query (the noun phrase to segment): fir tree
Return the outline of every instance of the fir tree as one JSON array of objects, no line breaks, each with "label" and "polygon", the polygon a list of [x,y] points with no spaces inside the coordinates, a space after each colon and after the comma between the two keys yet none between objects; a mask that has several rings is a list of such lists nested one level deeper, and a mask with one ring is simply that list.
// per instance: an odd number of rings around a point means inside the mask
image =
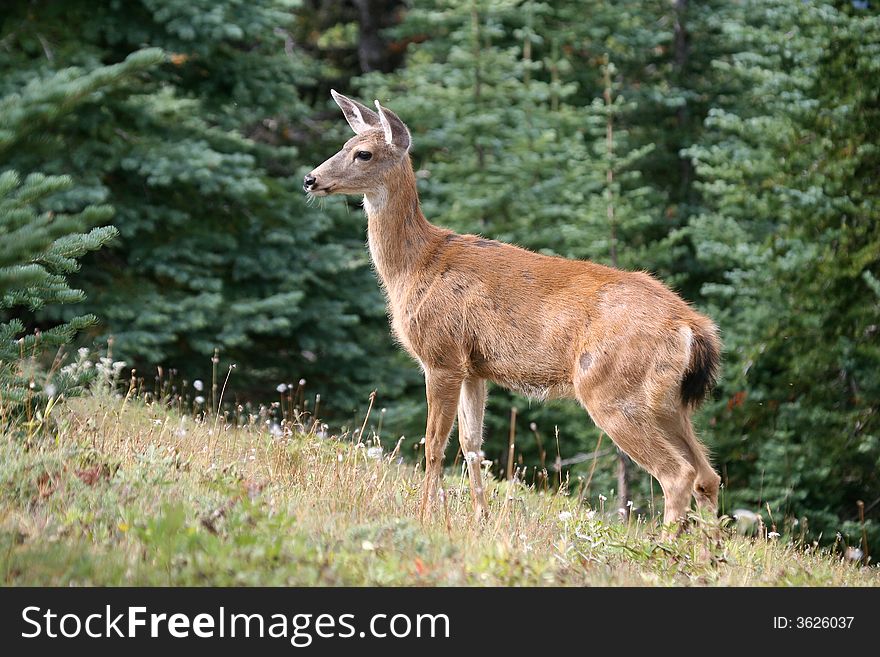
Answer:
[{"label": "fir tree", "polygon": [[93,227],[107,221],[113,213],[108,206],[88,206],[77,213],[59,213],[50,208],[58,207],[58,194],[72,188],[72,181],[66,177],[32,174],[22,181],[14,171],[0,172],[0,263],[0,413],[4,422],[16,418],[24,411],[34,411],[46,398],[70,393],[87,382],[92,372],[82,371],[74,375],[68,370],[57,372],[55,366],[46,373],[42,357],[45,351],[67,345],[77,332],[95,324],[97,318],[92,315],[81,315],[47,329],[25,326],[17,310],[22,307],[31,313],[51,304],[77,304],[84,299],[83,291],[69,288],[67,276],[79,269],[78,259],[88,252],[98,250],[118,235],[114,227]]},{"label": "fir tree", "polygon": [[[71,314],[64,322],[52,321],[46,317],[57,305],[81,304],[85,297],[83,291],[69,287],[68,278],[79,270],[81,257],[110,243],[118,234],[114,227],[104,226],[112,214],[111,208],[68,177],[31,173],[22,179],[16,171],[8,170],[0,174],[0,304],[0,408],[6,421],[27,413],[32,415],[50,398],[73,392],[90,379],[93,372],[82,368],[59,369],[61,359],[46,369],[45,353],[69,343],[78,332],[97,323],[93,314]],[[27,82],[16,92],[0,97],[0,154],[7,160],[16,160],[16,151],[24,141],[41,139],[44,132],[65,121],[76,109],[103,95],[127,86],[139,75],[164,59],[157,49],[138,51],[119,64],[84,70],[72,67]]]},{"label": "fir tree", "polygon": [[723,74],[740,82],[743,94],[709,113],[705,142],[691,149],[708,211],[692,220],[688,231],[706,271],[716,272],[703,291],[712,299],[724,330],[728,353],[721,399],[713,410],[718,453],[732,497],[728,503],[763,511],[768,503],[782,529],[812,537],[843,531],[849,541],[859,542],[857,501],[864,501],[868,509],[868,529],[876,537],[878,438],[878,414],[880,354],[876,337],[880,259],[876,134],[880,124],[877,86],[860,82],[877,73],[876,49],[880,43],[880,19],[848,4],[801,3],[796,13],[788,1],[748,3],[739,20],[726,22],[724,32],[737,53],[716,63]]},{"label": "fir tree", "polygon": [[148,0],[127,2],[12,3],[3,24],[0,92],[37,97],[39,82],[74,64],[88,74],[107,62],[121,61],[144,44],[161,48],[166,60],[126,89],[90,96],[49,129],[16,134],[7,152],[9,164],[20,170],[73,175],[78,200],[112,203],[121,239],[89,259],[75,281],[88,293],[87,308],[102,319],[102,340],[114,336],[114,354],[149,372],[159,365],[176,368],[189,379],[205,376],[216,348],[225,362],[241,362],[230,384],[229,399],[273,390],[278,383],[307,378],[310,392],[323,392],[325,410],[350,410],[351,399],[365,400],[375,386],[386,395],[398,394],[402,384],[391,345],[372,339],[386,329],[380,293],[364,274],[368,267],[358,216],[334,208],[327,212],[307,206],[301,188],[302,174],[338,145],[320,131],[304,129],[311,111],[297,92],[314,84],[317,66],[292,44],[293,15],[288,1],[243,3],[233,0]]}]

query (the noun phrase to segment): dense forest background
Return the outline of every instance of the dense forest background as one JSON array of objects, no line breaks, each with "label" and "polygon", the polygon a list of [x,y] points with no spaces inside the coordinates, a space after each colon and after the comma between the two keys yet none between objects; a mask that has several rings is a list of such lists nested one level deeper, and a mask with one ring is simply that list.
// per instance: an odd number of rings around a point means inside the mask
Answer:
[{"label": "dense forest background", "polygon": [[[424,212],[435,223],[556,254],[652,271],[719,322],[726,348],[722,381],[696,421],[723,477],[723,511],[752,510],[787,535],[858,542],[864,527],[876,543],[880,531],[880,11],[869,0],[648,0],[535,2],[526,0],[258,0],[8,0],[0,9],[0,376],[6,400],[82,385],[76,370],[55,362],[47,376],[21,360],[74,338],[65,363],[84,345],[126,362],[147,387],[168,385],[190,400],[200,396],[191,383],[236,364],[225,398],[230,406],[277,400],[276,386],[289,383],[303,399],[321,395],[321,416],[336,430],[360,427],[372,389],[378,392],[370,424],[388,443],[405,433],[410,455],[425,428],[420,370],[395,347],[389,335],[384,306],[364,245],[365,220],[356,197],[308,205],[301,191],[301,176],[337,150],[350,132],[329,95],[330,88],[390,107],[410,125]],[[497,389],[492,392],[485,452],[503,472],[511,407],[517,407],[517,455],[531,481],[565,479],[592,504],[619,493],[617,453],[573,403],[535,404]],[[627,497],[644,510],[659,491],[642,471],[630,468]]]}]

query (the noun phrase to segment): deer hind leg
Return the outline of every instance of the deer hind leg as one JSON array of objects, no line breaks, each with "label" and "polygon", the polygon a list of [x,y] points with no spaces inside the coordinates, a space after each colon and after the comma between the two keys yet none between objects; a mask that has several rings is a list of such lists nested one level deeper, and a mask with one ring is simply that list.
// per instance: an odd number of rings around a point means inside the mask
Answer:
[{"label": "deer hind leg", "polygon": [[660,413],[648,408],[643,399],[637,393],[622,397],[603,398],[594,394],[578,394],[578,398],[587,409],[596,424],[609,435],[615,444],[650,474],[659,481],[664,497],[664,525],[681,525],[686,517],[697,474],[690,453],[678,438],[670,432]]},{"label": "deer hind leg", "polygon": [[707,450],[695,434],[692,423],[689,409],[681,408],[675,416],[671,419],[669,431],[678,438],[690,454],[690,460],[696,471],[693,494],[698,509],[712,516],[716,516],[719,489],[721,479],[709,461]]},{"label": "deer hind leg", "polygon": [[480,451],[482,444],[483,421],[487,395],[486,381],[482,379],[471,378],[466,380],[462,383],[458,409],[458,421],[459,437],[462,453],[467,466],[470,483],[470,488],[475,514],[478,520],[487,516],[487,508],[482,479]]},{"label": "deer hind leg", "polygon": [[440,488],[443,456],[455,416],[463,377],[449,372],[432,370],[426,372],[426,392],[428,412],[425,441],[426,469],[419,510],[419,519],[424,521],[426,513],[434,505]]}]

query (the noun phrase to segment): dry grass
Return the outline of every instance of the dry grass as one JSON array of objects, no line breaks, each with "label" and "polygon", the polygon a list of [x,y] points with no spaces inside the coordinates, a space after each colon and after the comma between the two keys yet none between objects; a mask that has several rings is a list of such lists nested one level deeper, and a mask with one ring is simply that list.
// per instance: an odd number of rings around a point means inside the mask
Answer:
[{"label": "dry grass", "polygon": [[625,523],[583,506],[567,495],[542,493],[524,485],[493,481],[489,484],[491,520],[474,523],[466,478],[459,472],[446,473],[445,504],[425,527],[415,519],[421,479],[415,465],[401,462],[392,446],[321,436],[296,423],[271,431],[259,417],[243,427],[178,414],[162,404],[92,395],[55,409],[57,430],[26,445],[9,435],[0,442],[0,572],[6,584],[433,585],[792,585],[850,586],[880,584],[878,568],[859,567],[818,548],[738,536],[727,530],[719,542],[697,526],[686,535],[664,541],[655,522],[637,518]]}]

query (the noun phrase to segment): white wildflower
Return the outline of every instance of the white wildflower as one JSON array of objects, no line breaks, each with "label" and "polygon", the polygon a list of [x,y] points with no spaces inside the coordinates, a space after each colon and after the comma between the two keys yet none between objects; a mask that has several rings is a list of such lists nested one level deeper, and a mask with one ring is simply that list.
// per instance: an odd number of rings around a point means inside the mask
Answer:
[{"label": "white wildflower", "polygon": [[380,446],[375,446],[367,449],[366,453],[367,457],[373,459],[377,460],[381,458],[383,451]]},{"label": "white wildflower", "polygon": [[276,388],[277,392],[282,393],[286,392],[288,388],[286,384],[284,383],[280,383]]},{"label": "white wildflower", "polygon": [[372,541],[364,540],[361,546],[363,551],[374,551],[377,547],[371,542]]},{"label": "white wildflower", "polygon": [[200,395],[195,397],[194,402],[199,405],[201,405],[205,403],[205,398]]},{"label": "white wildflower", "polygon": [[775,539],[781,536],[779,532],[772,531],[767,534],[768,539]]},{"label": "white wildflower", "polygon": [[572,512],[564,511],[559,513],[559,520],[563,522],[566,522],[572,519]]},{"label": "white wildflower", "polygon": [[193,381],[193,387],[194,387],[196,391],[203,391],[204,387],[203,381],[197,379],[197,380]]},{"label": "white wildflower", "polygon": [[846,549],[845,553],[845,557],[851,561],[859,561],[864,557],[864,553],[861,549],[856,547],[851,546]]}]

